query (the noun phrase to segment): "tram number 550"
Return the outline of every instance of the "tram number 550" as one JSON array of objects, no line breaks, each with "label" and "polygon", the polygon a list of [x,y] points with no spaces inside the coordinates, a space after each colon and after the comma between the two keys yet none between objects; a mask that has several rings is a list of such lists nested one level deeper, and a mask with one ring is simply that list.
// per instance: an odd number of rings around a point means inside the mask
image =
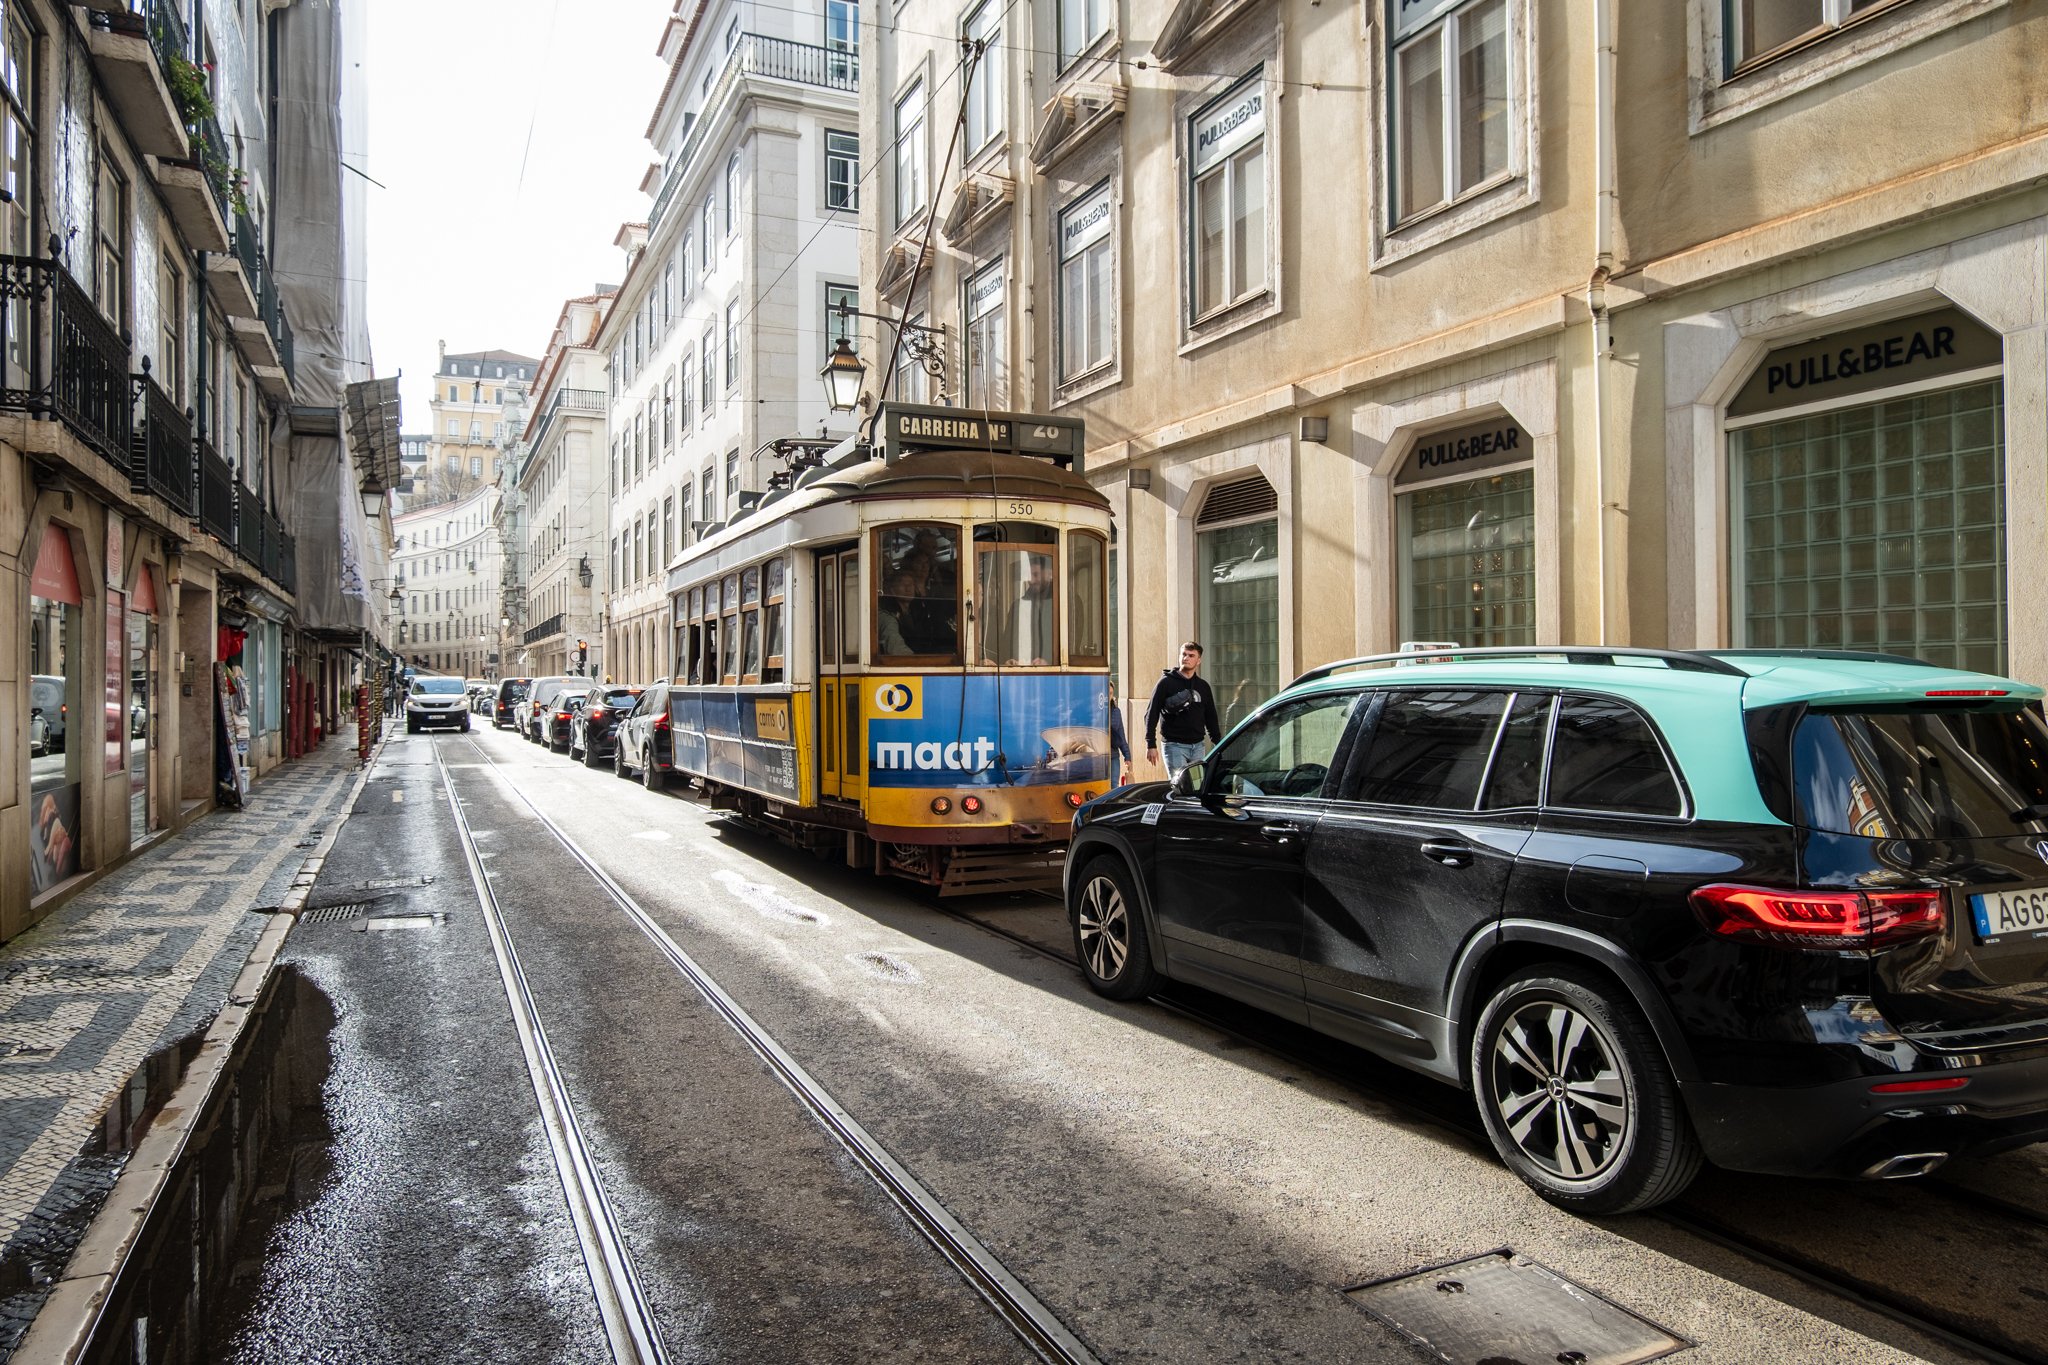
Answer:
[{"label": "tram number 550", "polygon": [[1034,509],[1032,502],[1011,500],[1007,503],[1005,515],[1014,517],[1023,516],[1027,517],[1033,515]]}]

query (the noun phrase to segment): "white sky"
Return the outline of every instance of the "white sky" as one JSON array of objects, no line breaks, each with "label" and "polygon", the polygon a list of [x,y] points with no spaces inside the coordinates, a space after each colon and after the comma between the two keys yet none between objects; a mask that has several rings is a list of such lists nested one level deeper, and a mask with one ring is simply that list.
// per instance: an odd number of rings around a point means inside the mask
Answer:
[{"label": "white sky", "polygon": [[650,202],[637,188],[655,154],[643,135],[667,72],[654,53],[671,0],[369,0],[367,153],[352,134],[346,159],[385,186],[368,185],[368,309],[376,374],[402,372],[402,430],[425,433],[438,338],[454,353],[501,348],[540,358],[564,299],[622,279],[626,258],[611,244],[621,222],[644,219]]}]

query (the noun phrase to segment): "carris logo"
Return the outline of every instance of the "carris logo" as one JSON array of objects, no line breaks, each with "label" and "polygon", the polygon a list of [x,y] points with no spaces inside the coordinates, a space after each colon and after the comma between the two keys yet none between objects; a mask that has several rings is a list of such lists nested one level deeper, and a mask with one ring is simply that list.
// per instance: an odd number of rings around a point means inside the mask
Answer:
[{"label": "carris logo", "polygon": [[973,739],[947,743],[933,742],[876,742],[873,766],[876,770],[960,771],[980,771],[990,766],[995,750],[995,742],[986,736]]},{"label": "carris logo", "polygon": [[873,696],[874,705],[878,711],[895,714],[910,710],[915,701],[914,693],[908,685],[897,683],[878,685]]}]

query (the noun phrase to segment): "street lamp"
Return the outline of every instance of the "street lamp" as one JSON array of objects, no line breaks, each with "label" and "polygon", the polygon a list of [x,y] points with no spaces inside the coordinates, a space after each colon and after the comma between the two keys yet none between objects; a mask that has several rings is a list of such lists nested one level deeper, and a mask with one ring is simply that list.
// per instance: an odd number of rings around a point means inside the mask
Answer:
[{"label": "street lamp", "polygon": [[588,554],[581,556],[577,572],[580,585],[585,588],[589,588],[593,581],[593,573]]},{"label": "street lamp", "polygon": [[834,349],[820,373],[825,388],[830,409],[835,412],[851,412],[857,405],[867,369],[851,348],[847,339],[843,336],[837,340]]},{"label": "street lamp", "polygon": [[387,490],[380,486],[370,485],[359,489],[365,517],[374,520],[382,512],[387,494]]}]

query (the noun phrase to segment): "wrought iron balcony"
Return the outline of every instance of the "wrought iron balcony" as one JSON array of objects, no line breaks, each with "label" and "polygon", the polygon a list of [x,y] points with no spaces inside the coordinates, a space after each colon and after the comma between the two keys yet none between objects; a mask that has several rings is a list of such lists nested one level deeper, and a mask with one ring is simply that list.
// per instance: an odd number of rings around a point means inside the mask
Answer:
[{"label": "wrought iron balcony", "polygon": [[102,0],[90,8],[86,43],[109,101],[138,150],[161,157],[182,158],[190,153],[175,90],[180,75],[191,78],[184,25],[169,0],[129,0],[129,8],[113,8],[113,0]]},{"label": "wrought iron balcony", "polygon": [[198,518],[202,529],[230,547],[236,543],[236,482],[229,466],[204,437],[196,441],[198,476]]},{"label": "wrought iron balcony", "polygon": [[532,644],[551,636],[561,634],[564,627],[565,613],[557,613],[525,631],[523,639],[525,644]]},{"label": "wrought iron balcony", "polygon": [[557,388],[539,419],[530,425],[524,438],[531,450],[538,451],[547,433],[561,414],[601,417],[605,415],[608,400],[605,391],[573,388]]},{"label": "wrought iron balcony", "polygon": [[260,504],[255,495],[236,477],[233,488],[235,509],[236,538],[234,543],[238,555],[243,561],[260,570],[263,553],[262,540],[267,529]]},{"label": "wrought iron balcony", "polygon": [[133,401],[129,385],[129,341],[108,322],[54,253],[49,259],[0,255],[0,407],[56,416],[83,442],[124,473],[129,472]]},{"label": "wrought iron balcony", "polygon": [[296,575],[296,538],[289,533],[280,531],[278,538],[279,547],[277,568],[270,576],[288,592],[296,595],[297,588]]},{"label": "wrought iron balcony", "polygon": [[759,34],[743,33],[731,51],[692,128],[674,158],[649,214],[649,232],[654,230],[668,209],[710,132],[710,113],[721,104],[732,86],[745,77],[755,77],[853,93],[858,91],[859,60],[858,53]]},{"label": "wrought iron balcony", "polygon": [[187,517],[195,511],[195,471],[192,421],[148,371],[150,361],[144,358],[144,372],[130,376],[136,400],[135,426],[131,439],[131,491],[156,494]]}]

